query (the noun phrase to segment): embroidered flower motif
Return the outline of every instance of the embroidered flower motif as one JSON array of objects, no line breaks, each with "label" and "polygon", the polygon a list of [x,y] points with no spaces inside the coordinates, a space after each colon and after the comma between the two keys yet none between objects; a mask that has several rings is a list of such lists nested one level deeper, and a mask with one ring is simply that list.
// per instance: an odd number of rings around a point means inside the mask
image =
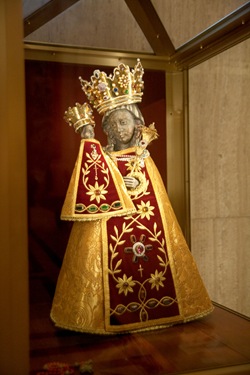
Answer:
[{"label": "embroidered flower motif", "polygon": [[141,201],[141,205],[137,204],[138,212],[140,215],[141,219],[145,218],[145,216],[147,220],[150,220],[150,216],[154,216],[153,209],[154,211],[154,207],[152,206],[150,206],[150,201],[146,202]]},{"label": "embroidered flower motif", "polygon": [[141,170],[140,160],[138,159],[132,158],[131,160],[127,160],[129,161],[124,165],[126,166],[128,171],[138,172],[142,171]]},{"label": "embroidered flower motif", "polygon": [[158,292],[160,286],[164,287],[163,281],[167,279],[163,276],[163,272],[162,271],[158,273],[158,269],[157,271],[156,269],[155,274],[151,274],[151,278],[149,281],[149,283],[153,284],[151,285],[151,289],[156,288]]},{"label": "embroidered flower motif", "polygon": [[90,201],[92,201],[96,199],[97,203],[100,203],[101,199],[107,200],[106,199],[105,194],[109,193],[108,192],[108,191],[104,189],[104,184],[103,184],[99,186],[97,181],[96,180],[94,187],[93,185],[89,185],[89,189],[90,191],[85,194],[90,195]]},{"label": "embroidered flower motif", "polygon": [[132,288],[135,284],[136,283],[132,280],[132,276],[131,275],[128,279],[124,273],[123,278],[118,277],[118,282],[116,286],[119,290],[119,294],[124,293],[126,297],[128,293],[129,292],[133,292],[133,288]]}]

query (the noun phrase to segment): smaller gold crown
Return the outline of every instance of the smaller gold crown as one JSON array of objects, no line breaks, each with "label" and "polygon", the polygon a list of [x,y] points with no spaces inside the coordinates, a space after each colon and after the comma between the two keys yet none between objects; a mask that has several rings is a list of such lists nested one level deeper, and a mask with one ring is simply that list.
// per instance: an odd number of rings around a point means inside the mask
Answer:
[{"label": "smaller gold crown", "polygon": [[144,83],[142,79],[144,72],[142,65],[139,59],[138,59],[134,69],[130,70],[129,66],[121,63],[115,68],[114,67],[113,75],[107,76],[106,73],[98,70],[94,71],[91,77],[91,83],[79,77],[81,83],[82,89],[85,93],[89,101],[98,112],[102,114],[109,110],[113,109],[119,106],[141,102],[144,88]]},{"label": "smaller gold crown", "polygon": [[74,127],[75,131],[75,132],[79,132],[79,130],[83,127],[87,125],[91,125],[94,127],[95,125],[94,118],[92,114],[93,113],[92,109],[88,103],[85,103],[82,105],[78,103],[77,102],[73,108],[69,107],[67,111],[65,111],[64,119],[69,125]]}]

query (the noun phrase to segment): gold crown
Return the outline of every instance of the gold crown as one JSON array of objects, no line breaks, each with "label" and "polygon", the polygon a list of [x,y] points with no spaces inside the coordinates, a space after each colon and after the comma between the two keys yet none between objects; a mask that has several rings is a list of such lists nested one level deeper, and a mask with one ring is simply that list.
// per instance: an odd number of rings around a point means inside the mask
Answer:
[{"label": "gold crown", "polygon": [[85,103],[82,105],[78,103],[77,102],[73,108],[69,107],[67,111],[65,111],[64,119],[69,125],[74,127],[75,131],[75,132],[79,132],[80,128],[90,124],[94,127],[95,125],[94,118],[92,114],[93,113],[92,109],[88,103]]},{"label": "gold crown", "polygon": [[79,77],[81,83],[82,89],[85,93],[89,101],[98,112],[102,114],[109,110],[113,109],[119,106],[141,102],[143,93],[144,83],[142,79],[144,72],[144,70],[139,59],[138,59],[134,69],[130,70],[129,66],[121,63],[115,68],[114,67],[113,75],[107,76],[106,73],[98,70],[94,71],[91,77],[91,83]]}]

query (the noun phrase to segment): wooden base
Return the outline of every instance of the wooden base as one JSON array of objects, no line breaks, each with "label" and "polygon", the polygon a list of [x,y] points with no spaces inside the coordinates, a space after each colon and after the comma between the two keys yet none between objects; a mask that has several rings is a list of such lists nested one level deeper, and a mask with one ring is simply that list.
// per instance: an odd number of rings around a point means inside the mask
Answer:
[{"label": "wooden base", "polygon": [[42,369],[45,363],[54,361],[65,362],[71,364],[93,360],[94,374],[124,375],[128,374],[135,375],[162,374],[201,374],[205,375],[216,374],[250,374],[250,321],[221,307],[217,306],[211,315],[198,321],[180,325],[161,330],[137,334],[107,336],[91,335],[62,330],[54,327],[49,318],[50,307],[48,303],[36,303],[31,305],[31,330],[30,353],[31,375]]}]

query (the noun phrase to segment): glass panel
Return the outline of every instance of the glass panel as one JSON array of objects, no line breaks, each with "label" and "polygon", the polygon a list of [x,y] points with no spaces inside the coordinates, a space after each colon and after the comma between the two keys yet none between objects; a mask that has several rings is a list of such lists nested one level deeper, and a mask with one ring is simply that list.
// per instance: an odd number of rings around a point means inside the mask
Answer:
[{"label": "glass panel", "polygon": [[51,0],[35,0],[37,1],[31,0],[23,0],[23,17],[25,18],[29,16],[40,8],[44,5],[50,1]]},{"label": "glass panel", "polygon": [[159,16],[175,47],[177,48],[184,44],[235,10],[247,2],[246,0],[198,0],[151,0]]},{"label": "glass panel", "polygon": [[111,50],[142,52],[152,53],[152,49],[127,6],[124,0],[83,0],[78,2],[46,24],[26,37],[24,41],[30,41],[60,44],[90,48],[113,49]]}]

